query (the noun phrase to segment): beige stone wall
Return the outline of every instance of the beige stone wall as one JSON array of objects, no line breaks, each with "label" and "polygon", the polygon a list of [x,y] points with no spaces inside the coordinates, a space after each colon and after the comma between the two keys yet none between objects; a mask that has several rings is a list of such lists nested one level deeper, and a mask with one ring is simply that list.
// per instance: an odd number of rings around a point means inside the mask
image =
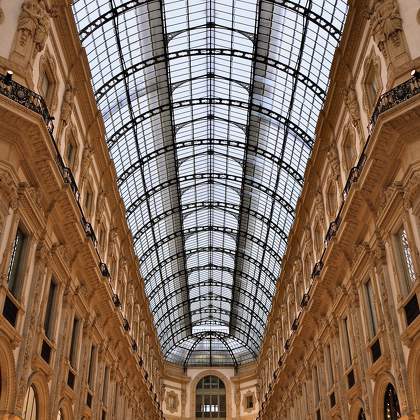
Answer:
[{"label": "beige stone wall", "polygon": [[[257,379],[256,375],[255,364],[241,367],[236,371],[232,368],[198,368],[190,367],[185,373],[181,368],[171,365],[167,365],[164,378],[165,398],[163,409],[166,419],[170,419],[195,420],[195,390],[198,383],[202,378],[208,375],[213,375],[217,376],[225,383],[226,389],[227,419],[255,420],[259,408],[257,398]],[[178,403],[176,411],[168,409],[167,402],[167,395],[172,393],[176,394]],[[245,397],[251,394],[254,398],[254,409],[246,409]]]},{"label": "beige stone wall", "polygon": [[[420,78],[410,80],[409,69],[418,68],[420,27],[417,17],[420,5],[416,2],[387,0],[380,2],[351,2],[348,23],[333,66],[331,86],[317,130],[317,137],[288,245],[258,364],[261,408],[258,419],[279,419],[296,420],[320,418],[358,420],[362,409],[366,419],[379,420],[384,418],[384,393],[390,383],[396,390],[402,419],[420,419],[420,317],[417,306],[420,301],[420,182]],[[386,112],[376,105],[380,95],[390,91],[381,104],[392,107]],[[373,98],[369,90],[373,78],[377,91]],[[405,91],[408,95],[400,102],[397,92]],[[378,118],[370,122],[375,110],[380,112]]]},{"label": "beige stone wall", "polygon": [[[32,388],[36,399],[38,420],[56,419],[60,409],[65,419],[99,419],[106,413],[106,419],[160,419],[163,366],[159,345],[133,248],[133,240],[126,223],[124,208],[117,189],[115,169],[110,159],[105,141],[103,122],[97,110],[90,85],[87,61],[79,42],[69,2],[1,0],[0,5],[0,74],[10,69],[14,71],[13,79],[36,93],[42,93],[54,122],[54,127],[43,117],[40,99],[16,85],[8,85],[1,81],[0,110],[0,419],[18,419],[25,413],[27,391]],[[15,275],[10,272],[15,240],[18,230],[26,237]],[[48,79],[48,88],[44,93],[43,77]],[[56,292],[49,298],[52,281]],[[20,286],[13,290],[11,278]]]}]

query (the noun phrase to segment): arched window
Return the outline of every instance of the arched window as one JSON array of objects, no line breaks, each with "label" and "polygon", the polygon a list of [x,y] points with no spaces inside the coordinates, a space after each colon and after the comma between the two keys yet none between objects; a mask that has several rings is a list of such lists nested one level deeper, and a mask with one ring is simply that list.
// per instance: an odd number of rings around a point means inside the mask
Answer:
[{"label": "arched window", "polygon": [[64,415],[62,411],[62,409],[59,409],[57,416],[57,420],[63,420],[65,419]]},{"label": "arched window", "polygon": [[215,376],[206,376],[199,381],[196,390],[196,419],[215,418],[220,419],[218,420],[226,419],[226,393],[225,386],[222,380]]},{"label": "arched window", "polygon": [[392,384],[388,384],[385,391],[384,400],[384,420],[396,420],[401,417],[401,413],[399,405],[398,397],[394,387]]},{"label": "arched window", "polygon": [[363,408],[361,408],[358,415],[358,420],[366,420],[365,414]]},{"label": "arched window", "polygon": [[35,390],[33,386],[30,386],[27,391],[24,402],[23,419],[24,420],[38,420],[37,409],[37,401],[36,394]]}]

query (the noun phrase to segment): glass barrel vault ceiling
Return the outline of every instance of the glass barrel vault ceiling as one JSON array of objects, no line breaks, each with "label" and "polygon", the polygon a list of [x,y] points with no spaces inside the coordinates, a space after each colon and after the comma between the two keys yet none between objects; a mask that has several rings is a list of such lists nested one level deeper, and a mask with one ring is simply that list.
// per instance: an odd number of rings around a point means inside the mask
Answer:
[{"label": "glass barrel vault ceiling", "polygon": [[117,170],[119,188],[127,209],[127,220],[132,232],[163,353],[169,361],[185,365],[240,365],[257,357],[301,187],[305,168],[313,145],[315,125],[325,97],[333,55],[339,41],[347,11],[345,0],[108,0],[74,0],[73,8],[82,43],[90,62],[94,92],[105,122],[108,146]]}]

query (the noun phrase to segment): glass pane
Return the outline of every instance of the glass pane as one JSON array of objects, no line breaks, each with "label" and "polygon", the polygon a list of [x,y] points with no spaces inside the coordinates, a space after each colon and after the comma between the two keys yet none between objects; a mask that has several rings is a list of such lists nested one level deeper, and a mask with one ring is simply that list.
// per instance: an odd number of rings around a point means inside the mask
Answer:
[{"label": "glass pane", "polygon": [[116,168],[120,192],[127,209],[127,220],[133,236],[163,353],[170,362],[194,366],[214,365],[231,366],[255,360],[258,353],[294,217],[306,167],[313,145],[317,120],[325,99],[333,56],[340,39],[347,11],[347,1],[316,0],[307,2],[192,0],[185,2],[174,0],[125,4],[116,3],[112,21],[106,17],[111,5],[95,0],[77,0],[72,3],[76,21],[91,68],[93,90],[104,119],[107,144]]}]

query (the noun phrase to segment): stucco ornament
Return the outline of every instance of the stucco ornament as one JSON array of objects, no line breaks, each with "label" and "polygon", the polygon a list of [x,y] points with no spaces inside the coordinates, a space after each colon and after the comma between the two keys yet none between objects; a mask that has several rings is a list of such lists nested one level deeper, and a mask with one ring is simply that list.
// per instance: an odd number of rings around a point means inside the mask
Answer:
[{"label": "stucco ornament", "polygon": [[65,127],[69,124],[71,115],[74,107],[74,91],[72,87],[68,82],[66,85],[65,91],[63,95],[63,99],[60,118],[63,125],[63,127]]},{"label": "stucco ornament", "polygon": [[51,11],[46,6],[43,0],[25,0],[21,8],[21,13],[18,21],[19,43],[21,47],[25,46],[29,39],[33,40],[35,48],[34,52],[40,52],[44,49],[47,38],[50,25],[49,19],[52,15]]},{"label": "stucco ornament", "polygon": [[16,185],[9,173],[3,170],[0,170],[0,195],[8,204],[11,209],[16,210],[18,201],[18,193]]},{"label": "stucco ornament", "polygon": [[349,111],[352,123],[355,127],[359,124],[360,120],[360,110],[356,92],[353,85],[350,85],[345,91],[345,103],[348,110]]},{"label": "stucco ornament", "polygon": [[167,410],[171,413],[175,413],[178,409],[179,403],[180,403],[179,399],[178,394],[173,391],[168,391],[167,393],[166,391],[165,402]]},{"label": "stucco ornament", "polygon": [[385,52],[385,43],[390,39],[398,45],[400,41],[399,34],[402,30],[402,21],[399,12],[397,3],[393,0],[384,0],[379,2],[375,2],[372,12],[371,21],[371,25],[374,38],[381,52]]},{"label": "stucco ornament", "polygon": [[375,2],[370,17],[370,23],[373,37],[379,49],[382,53],[387,63],[390,77],[391,80],[397,73],[401,73],[402,66],[410,62],[410,57],[403,29],[401,17],[399,11],[397,0],[384,0]]}]

